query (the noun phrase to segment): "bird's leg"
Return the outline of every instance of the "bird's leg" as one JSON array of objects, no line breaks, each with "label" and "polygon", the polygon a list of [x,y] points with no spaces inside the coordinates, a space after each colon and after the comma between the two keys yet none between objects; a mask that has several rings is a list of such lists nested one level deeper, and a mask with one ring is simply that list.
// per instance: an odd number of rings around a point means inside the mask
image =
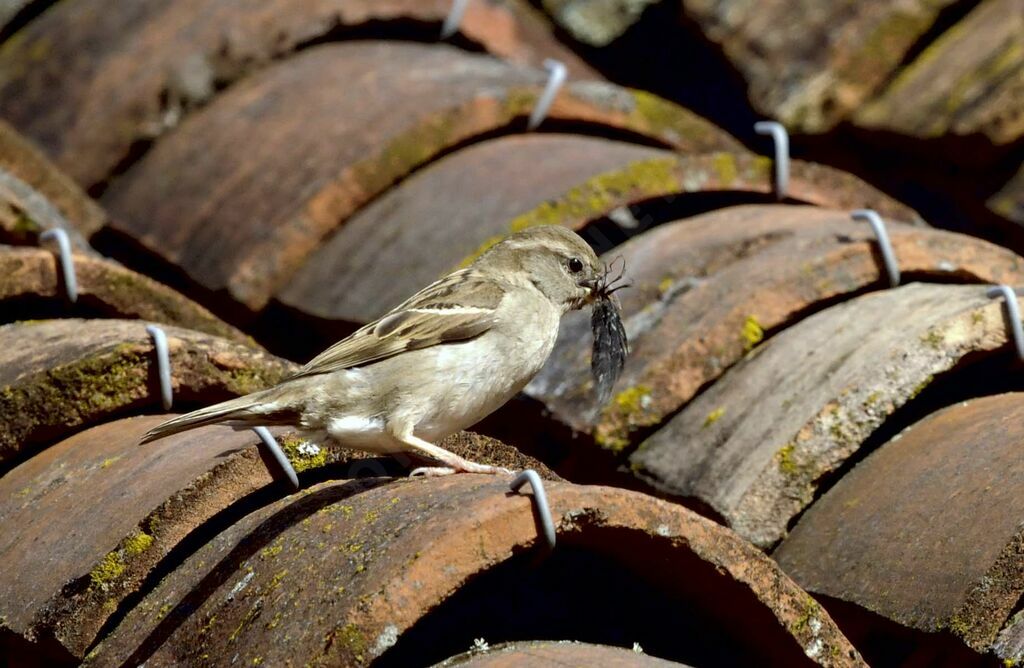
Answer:
[{"label": "bird's leg", "polygon": [[511,473],[511,471],[498,467],[472,462],[456,454],[437,446],[414,435],[411,428],[406,428],[391,431],[394,438],[407,447],[411,452],[437,461],[444,465],[440,467],[420,467],[413,470],[409,476],[422,476],[431,477],[448,475],[461,472],[491,474]]}]

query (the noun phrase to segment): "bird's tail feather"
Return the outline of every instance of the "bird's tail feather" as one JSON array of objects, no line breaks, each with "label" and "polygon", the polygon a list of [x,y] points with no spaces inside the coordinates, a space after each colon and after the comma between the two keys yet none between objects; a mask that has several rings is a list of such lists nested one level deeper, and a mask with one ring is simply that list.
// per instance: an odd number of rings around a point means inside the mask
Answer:
[{"label": "bird's tail feather", "polygon": [[192,429],[218,423],[229,423],[239,426],[257,426],[289,423],[294,417],[294,411],[279,410],[268,401],[267,390],[229,400],[173,418],[149,430],[142,438],[140,443],[145,444],[161,438]]}]

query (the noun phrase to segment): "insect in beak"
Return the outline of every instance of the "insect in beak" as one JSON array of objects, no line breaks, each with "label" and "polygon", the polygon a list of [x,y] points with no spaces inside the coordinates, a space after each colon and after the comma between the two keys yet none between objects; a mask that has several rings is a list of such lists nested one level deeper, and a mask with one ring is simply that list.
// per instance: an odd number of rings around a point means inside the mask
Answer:
[{"label": "insect in beak", "polygon": [[617,256],[611,262],[606,264],[601,275],[588,281],[592,285],[588,285],[596,298],[607,298],[620,289],[631,287],[632,283],[624,280],[625,262],[621,256]]},{"label": "insect in beak", "polygon": [[621,256],[605,267],[603,274],[592,281],[590,299],[593,303],[591,318],[591,325],[594,338],[591,361],[591,370],[599,403],[603,406],[610,398],[612,389],[624,366],[626,356],[629,351],[629,344],[621,318],[618,302],[613,296],[614,292],[632,284],[622,281],[625,265],[624,259],[613,277],[612,274],[615,263]]}]

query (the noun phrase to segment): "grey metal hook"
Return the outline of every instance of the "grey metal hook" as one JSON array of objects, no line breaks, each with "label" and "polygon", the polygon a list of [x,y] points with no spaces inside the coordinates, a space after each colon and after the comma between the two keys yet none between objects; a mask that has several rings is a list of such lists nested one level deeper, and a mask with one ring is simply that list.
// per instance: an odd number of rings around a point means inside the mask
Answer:
[{"label": "grey metal hook", "polygon": [[550,74],[544,90],[532,111],[528,123],[528,130],[534,130],[544,121],[554,100],[567,77],[567,68],[563,63],[555,59],[545,59],[543,66]]},{"label": "grey metal hook", "polygon": [[790,168],[789,139],[787,131],[783,125],[775,121],[760,121],[755,123],[754,130],[757,134],[770,135],[773,139],[774,147],[775,195],[777,200],[783,200],[787,197]]},{"label": "grey metal hook", "polygon": [[78,291],[76,275],[71,250],[70,241],[66,231],[59,228],[53,228],[42,232],[39,236],[40,241],[56,239],[59,251],[59,256],[67,297],[71,303],[76,303],[78,296]]},{"label": "grey metal hook", "polygon": [[157,358],[163,410],[170,410],[173,402],[172,385],[169,352],[166,334],[161,327],[154,325],[147,325],[146,330],[150,335],[153,341]]},{"label": "grey metal hook", "polygon": [[1022,328],[1019,304],[1017,298],[1017,291],[1008,285],[1004,284],[989,288],[985,294],[990,298],[994,298],[1000,296],[1004,297],[1005,306],[1007,318],[1010,322],[1011,331],[1017,352],[1019,358],[1024,362],[1024,331]]},{"label": "grey metal hook", "polygon": [[440,39],[444,40],[449,38],[458,31],[466,9],[470,0],[453,0],[449,13],[446,17],[441,30]]},{"label": "grey metal hook", "polygon": [[532,469],[526,469],[517,475],[510,485],[512,491],[517,492],[528,481],[533,491],[533,498],[539,518],[544,539],[549,550],[553,550],[556,543],[555,529],[542,480],[536,471]]},{"label": "grey metal hook", "polygon": [[883,220],[876,211],[869,209],[861,209],[851,212],[851,217],[855,220],[867,221],[871,226],[877,238],[891,287],[899,286],[901,279],[899,267]]},{"label": "grey metal hook", "polygon": [[[269,454],[278,467],[279,473],[283,475],[288,481],[294,490],[299,490],[300,486],[296,472],[287,457],[274,437],[266,427],[260,426],[252,429],[259,436],[261,443],[261,449],[265,452]],[[279,478],[275,475],[272,469],[270,472],[273,478]]]}]

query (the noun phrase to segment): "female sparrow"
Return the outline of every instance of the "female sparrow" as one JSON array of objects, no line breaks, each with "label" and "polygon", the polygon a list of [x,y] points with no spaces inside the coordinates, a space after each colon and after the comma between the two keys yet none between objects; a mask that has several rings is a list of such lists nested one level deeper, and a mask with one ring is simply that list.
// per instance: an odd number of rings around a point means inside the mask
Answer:
[{"label": "female sparrow", "polygon": [[221,422],[240,429],[263,425],[289,425],[300,429],[310,441],[322,443],[328,439],[344,447],[376,453],[406,452],[437,461],[441,466],[418,468],[411,474],[442,475],[457,472],[496,473],[504,470],[469,461],[433,443],[479,421],[517,394],[544,365],[555,343],[561,316],[598,298],[606,287],[607,271],[583,238],[560,226],[542,226],[515,233],[494,245],[467,267],[444,276],[380,318],[324,351],[292,376],[276,386],[171,419],[146,433],[143,443],[192,428]]}]

